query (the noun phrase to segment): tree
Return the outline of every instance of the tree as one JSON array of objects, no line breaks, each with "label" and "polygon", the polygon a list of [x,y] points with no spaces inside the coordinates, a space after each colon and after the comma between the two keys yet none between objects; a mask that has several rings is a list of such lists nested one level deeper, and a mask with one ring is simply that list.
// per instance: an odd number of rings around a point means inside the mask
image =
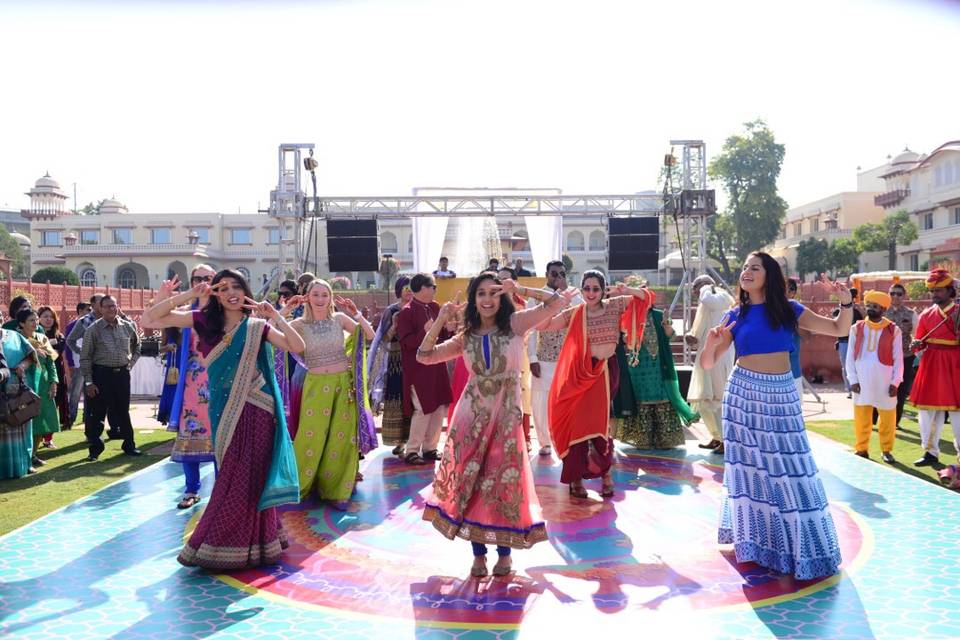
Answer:
[{"label": "tree", "polygon": [[561,257],[561,261],[563,262],[564,268],[567,274],[572,272],[574,265],[572,258],[568,254],[564,253]]},{"label": "tree", "polygon": [[807,273],[814,273],[818,274],[830,270],[830,246],[825,239],[817,238],[808,238],[800,243],[797,248],[796,267],[797,271],[800,275],[802,280]]},{"label": "tree", "polygon": [[27,274],[28,263],[27,256],[19,244],[10,234],[4,226],[0,226],[0,253],[4,253],[6,257],[11,260],[11,276],[15,278],[25,278]]},{"label": "tree", "polygon": [[918,230],[916,224],[911,221],[909,213],[905,210],[900,210],[885,218],[882,223],[870,223],[861,225],[854,230],[853,237],[856,242],[860,252],[877,251],[887,251],[888,259],[888,269],[895,270],[896,266],[897,247],[901,245],[908,245],[918,239]]},{"label": "tree", "polygon": [[105,200],[106,199],[101,199],[95,205],[92,201],[80,209],[79,213],[83,215],[100,215],[100,210]]},{"label": "tree", "polygon": [[378,270],[379,274],[382,278],[385,290],[389,291],[392,282],[397,275],[399,271],[400,266],[397,260],[389,256],[385,256],[381,261]]},{"label": "tree", "polygon": [[33,274],[31,278],[32,282],[40,284],[48,283],[57,284],[79,285],[80,283],[78,276],[68,268],[60,266],[49,266],[40,269]]},{"label": "tree", "polygon": [[719,263],[726,279],[732,281],[733,274],[726,257],[730,252],[742,262],[750,252],[758,250],[777,239],[788,205],[777,193],[777,181],[785,154],[785,146],[776,142],[772,132],[763,120],[759,119],[744,124],[745,132],[728,137],[720,154],[711,161],[708,168],[710,177],[721,181],[728,198],[727,209],[707,226],[712,237],[708,243],[708,255]]},{"label": "tree", "polygon": [[835,241],[830,245],[828,253],[828,269],[834,272],[834,276],[839,272],[852,273],[858,270],[860,250],[857,241],[852,238],[841,238]]}]

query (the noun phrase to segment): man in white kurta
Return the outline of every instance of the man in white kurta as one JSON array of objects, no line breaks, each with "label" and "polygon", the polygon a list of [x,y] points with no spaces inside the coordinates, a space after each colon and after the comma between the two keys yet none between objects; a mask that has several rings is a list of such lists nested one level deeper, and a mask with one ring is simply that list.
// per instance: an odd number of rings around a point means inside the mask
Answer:
[{"label": "man in white kurta", "polygon": [[[702,349],[697,351],[687,400],[700,415],[712,438],[710,442],[699,446],[719,453],[723,452],[722,422],[721,418],[723,394],[734,365],[734,349],[728,349],[711,370],[704,370],[701,364]],[[711,276],[701,275],[692,282],[692,293],[700,298],[691,332],[685,338],[688,343],[702,347],[706,342],[707,331],[720,324],[725,314],[734,304],[733,296],[717,286]]]},{"label": "man in white kurta", "polygon": [[[548,456],[552,454],[548,413],[548,398],[557,363],[567,330],[565,328],[558,331],[546,331],[534,330],[527,334],[527,351],[529,358],[531,376],[531,394],[532,416],[540,448],[539,455]],[[552,291],[567,289],[566,271],[562,261],[556,260],[547,264],[547,288]],[[527,302],[527,308],[533,308],[540,303],[531,297]],[[583,302],[579,295],[571,303],[575,305]]]},{"label": "man in white kurta", "polygon": [[870,291],[865,296],[867,318],[856,323],[851,327],[845,366],[853,395],[854,405],[855,454],[868,459],[868,447],[873,425],[874,409],[878,417],[878,428],[882,459],[891,465],[897,462],[891,453],[895,441],[897,390],[903,379],[903,348],[902,335],[898,326],[883,315],[890,304],[890,295],[884,292]]}]

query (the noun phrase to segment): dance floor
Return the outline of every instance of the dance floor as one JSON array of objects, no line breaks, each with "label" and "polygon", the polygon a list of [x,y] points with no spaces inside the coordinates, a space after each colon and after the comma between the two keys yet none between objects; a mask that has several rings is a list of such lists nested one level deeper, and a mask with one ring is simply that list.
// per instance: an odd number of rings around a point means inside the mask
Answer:
[{"label": "dance floor", "polygon": [[219,576],[181,567],[175,560],[185,532],[195,524],[199,508],[184,512],[173,508],[183,486],[180,466],[164,461],[0,539],[0,635],[19,638],[248,638],[286,640],[298,637],[333,639],[392,638],[595,638],[614,633],[656,638],[943,638],[960,636],[960,531],[957,524],[960,496],[878,464],[858,458],[817,437],[814,446],[842,541],[843,574],[820,581],[798,582],[734,560],[731,550],[715,543],[722,466],[690,443],[686,451],[656,453],[620,448],[616,470],[617,493],[613,500],[601,501],[592,485],[590,500],[571,500],[559,482],[559,463],[533,456],[537,487],[548,523],[549,541],[514,553],[514,573],[507,577],[469,578],[470,550],[467,541],[447,541],[421,520],[422,492],[431,481],[431,470],[403,465],[383,447],[362,462],[365,475],[350,511],[340,513],[313,502],[285,510],[282,518],[292,541],[281,566]]}]

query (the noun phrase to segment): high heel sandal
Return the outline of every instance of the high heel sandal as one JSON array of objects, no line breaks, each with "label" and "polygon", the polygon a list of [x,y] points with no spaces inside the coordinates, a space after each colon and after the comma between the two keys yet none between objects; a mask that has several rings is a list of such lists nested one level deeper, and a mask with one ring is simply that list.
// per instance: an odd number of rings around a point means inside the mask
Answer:
[{"label": "high heel sandal", "polygon": [[470,575],[474,577],[484,577],[488,575],[485,556],[476,556],[474,562],[470,570]]},{"label": "high heel sandal", "polygon": [[503,556],[498,559],[492,570],[492,574],[495,576],[505,576],[511,573],[512,569],[512,561],[509,556]]},{"label": "high heel sandal", "polygon": [[613,477],[605,476],[602,481],[600,496],[604,498],[608,498],[614,496],[615,487],[612,478]]},{"label": "high heel sandal", "polygon": [[588,496],[587,490],[581,485],[568,484],[569,494],[575,498],[586,499]]}]

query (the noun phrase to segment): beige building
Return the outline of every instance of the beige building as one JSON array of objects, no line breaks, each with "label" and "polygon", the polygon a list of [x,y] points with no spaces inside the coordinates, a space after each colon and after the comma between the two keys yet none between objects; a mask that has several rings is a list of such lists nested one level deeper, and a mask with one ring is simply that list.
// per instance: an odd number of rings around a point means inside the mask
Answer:
[{"label": "beige building", "polygon": [[[810,275],[797,273],[796,265],[797,249],[800,243],[811,238],[823,239],[830,243],[841,238],[851,237],[855,228],[863,224],[881,222],[885,215],[884,209],[873,202],[883,182],[878,179],[882,167],[858,173],[858,191],[838,193],[812,202],[788,209],[779,237],[768,249],[771,255],[779,260],[791,276]],[[859,271],[869,271],[886,268],[886,256],[882,253],[867,253],[860,256]]]},{"label": "beige building", "polygon": [[918,227],[918,239],[909,246],[899,248],[898,268],[910,270],[926,270],[931,259],[960,259],[960,247],[957,242],[960,232],[960,141],[951,141],[941,145],[929,154],[923,155],[906,149],[887,164],[882,176],[885,182],[885,191],[876,197],[876,203],[890,213],[905,209]]}]

